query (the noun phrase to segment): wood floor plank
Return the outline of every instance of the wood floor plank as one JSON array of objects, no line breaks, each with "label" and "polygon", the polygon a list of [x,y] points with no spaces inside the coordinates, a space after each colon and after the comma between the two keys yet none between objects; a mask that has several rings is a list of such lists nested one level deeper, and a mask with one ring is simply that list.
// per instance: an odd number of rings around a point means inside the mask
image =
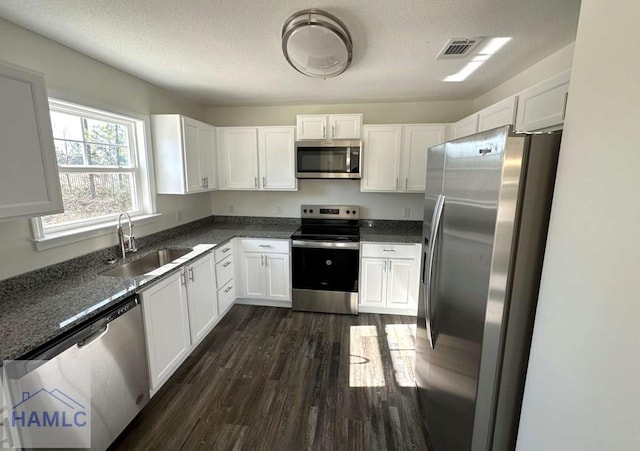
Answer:
[{"label": "wood floor plank", "polygon": [[417,411],[413,376],[413,357],[415,318],[389,315],[361,314],[357,316],[294,312],[288,309],[235,305],[129,426],[112,446],[112,450],[148,449],[258,450],[296,451],[303,450],[427,450]]}]

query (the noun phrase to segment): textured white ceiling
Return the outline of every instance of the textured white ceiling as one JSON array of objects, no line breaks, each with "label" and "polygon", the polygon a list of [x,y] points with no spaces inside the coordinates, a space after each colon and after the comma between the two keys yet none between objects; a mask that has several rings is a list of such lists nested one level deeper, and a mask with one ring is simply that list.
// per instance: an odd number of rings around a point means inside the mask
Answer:
[{"label": "textured white ceiling", "polygon": [[[333,103],[414,100],[470,99],[482,94],[575,39],[580,0],[254,0],[1,0],[0,16],[104,62],[203,104],[218,105],[241,105],[307,103]],[[282,55],[280,36],[282,24],[291,14],[304,8],[319,8],[338,16],[349,27],[354,43],[353,65],[337,78],[325,80],[306,78],[289,66]],[[450,37],[513,36],[504,48],[463,83],[444,83],[443,78],[458,71],[466,60],[434,60]]]}]

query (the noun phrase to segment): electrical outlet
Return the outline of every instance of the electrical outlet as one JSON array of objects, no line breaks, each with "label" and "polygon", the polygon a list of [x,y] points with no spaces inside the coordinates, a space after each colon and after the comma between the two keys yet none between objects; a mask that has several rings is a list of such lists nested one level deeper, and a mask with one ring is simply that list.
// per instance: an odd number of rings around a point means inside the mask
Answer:
[{"label": "electrical outlet", "polygon": [[276,214],[281,215],[282,213],[282,207],[281,205],[277,205],[276,208]]},{"label": "electrical outlet", "polygon": [[233,214],[234,212],[234,205],[229,205],[228,207],[229,213]]},{"label": "electrical outlet", "polygon": [[410,218],[410,208],[408,207],[406,207],[402,209],[402,217],[408,218],[409,216]]}]

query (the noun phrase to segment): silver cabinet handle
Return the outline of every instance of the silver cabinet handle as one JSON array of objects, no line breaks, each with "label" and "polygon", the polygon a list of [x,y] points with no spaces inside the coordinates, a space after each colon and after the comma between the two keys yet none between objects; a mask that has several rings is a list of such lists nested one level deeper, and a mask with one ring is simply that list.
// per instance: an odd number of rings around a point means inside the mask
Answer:
[{"label": "silver cabinet handle", "polygon": [[393,252],[397,251],[394,249],[390,249],[386,248],[382,250],[384,251],[382,252]]},{"label": "silver cabinet handle", "polygon": [[182,272],[184,271],[180,272],[180,277],[181,285],[186,286],[186,280],[184,272]]},{"label": "silver cabinet handle", "polygon": [[437,245],[436,241],[439,234],[440,225],[445,201],[445,196],[441,194],[438,197],[432,218],[430,236],[428,245],[427,270],[427,278],[424,291],[425,305],[426,327],[429,341],[433,350],[435,347],[435,335],[433,317],[433,313],[434,299],[432,299],[434,258],[435,256],[435,250]]},{"label": "silver cabinet handle", "polygon": [[391,272],[392,268],[392,260],[388,260],[388,272]]},{"label": "silver cabinet handle", "polygon": [[323,138],[326,138],[326,128],[323,124],[323,129],[322,134]]},{"label": "silver cabinet handle", "polygon": [[332,138],[336,137],[335,136],[335,125],[332,125]]},{"label": "silver cabinet handle", "polygon": [[264,266],[264,255],[261,254],[261,266]]},{"label": "silver cabinet handle", "polygon": [[201,185],[204,189],[205,185],[205,179],[203,176],[201,179]]},{"label": "silver cabinet handle", "polygon": [[228,248],[223,249],[222,252],[222,253],[226,253],[232,249],[230,248],[226,247]]},{"label": "silver cabinet handle", "polygon": [[265,267],[269,266],[268,265],[268,258],[265,254],[264,258],[265,260]]},{"label": "silver cabinet handle", "polygon": [[224,262],[223,267],[227,268],[225,267],[227,267],[233,263],[230,261],[225,263]]},{"label": "silver cabinet handle", "polygon": [[260,187],[258,185],[258,177],[256,177],[255,176],[254,181],[255,188],[256,188]]},{"label": "silver cabinet handle", "polygon": [[395,186],[396,189],[398,189],[399,185],[399,179],[400,178],[396,177]]},{"label": "silver cabinet handle", "polygon": [[229,286],[228,288],[223,291],[226,293],[228,293],[232,288],[233,290],[233,286]]},{"label": "silver cabinet handle", "polygon": [[261,244],[260,243],[259,247],[264,248],[269,248],[273,247],[271,245]]},{"label": "silver cabinet handle", "polygon": [[386,266],[387,260],[383,260],[383,272],[386,272]]},{"label": "silver cabinet handle", "polygon": [[266,177],[262,177],[262,187],[265,188],[266,188]]},{"label": "silver cabinet handle", "polygon": [[208,188],[209,186],[208,181],[208,177],[205,177],[205,187]]},{"label": "silver cabinet handle", "polygon": [[407,190],[408,188],[408,177],[405,178],[404,190]]},{"label": "silver cabinet handle", "polygon": [[194,277],[193,268],[191,267],[188,268],[189,276],[189,280],[194,281]]}]

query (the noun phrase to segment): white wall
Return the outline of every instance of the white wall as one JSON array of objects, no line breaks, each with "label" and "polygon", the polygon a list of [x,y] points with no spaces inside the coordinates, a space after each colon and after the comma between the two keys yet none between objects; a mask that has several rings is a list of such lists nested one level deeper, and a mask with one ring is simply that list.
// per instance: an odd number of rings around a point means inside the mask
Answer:
[{"label": "white wall", "polygon": [[517,447],[521,451],[567,451],[640,450],[640,234],[640,156],[637,128],[640,121],[640,61],[635,53],[627,50],[640,48],[640,36],[637,32],[640,4],[637,0],[618,0],[614,2],[582,0],[567,112],[552,214]]},{"label": "white wall", "polygon": [[[213,196],[213,214],[220,215],[257,216],[278,217],[300,217],[300,205],[305,204],[319,204],[358,205],[362,208],[360,214],[362,219],[391,219],[422,220],[423,200],[423,194],[413,194],[365,193],[360,193],[360,181],[350,180],[300,180],[298,192],[257,192],[223,191],[215,192]],[[410,217],[402,218],[402,208],[410,208]],[[278,206],[282,208],[282,214],[276,214]],[[233,206],[234,213],[230,213],[230,206]]]},{"label": "white wall", "polygon": [[574,42],[555,52],[522,72],[491,90],[476,98],[473,102],[473,110],[478,111],[482,109],[543,81],[556,75],[570,68],[572,63],[574,48]]},{"label": "white wall", "polygon": [[417,102],[334,104],[305,105],[257,106],[223,107],[208,107],[207,112],[207,119],[209,123],[219,126],[253,126],[296,125],[296,114],[363,113],[364,124],[431,123],[440,123],[453,122],[473,112],[472,101],[423,101]]},{"label": "white wall", "polygon": [[[124,113],[129,112],[147,115],[153,113],[180,113],[204,120],[204,108],[173,95],[141,80],[4,20],[0,18],[0,60],[45,73],[48,89],[62,95],[67,100]],[[74,244],[38,252],[34,250],[30,240],[32,237],[28,220],[22,219],[0,223],[0,280],[21,273],[81,255],[115,244],[117,240],[114,233],[98,238],[87,240]],[[137,228],[137,235],[142,236],[177,225],[177,211],[181,211],[182,222],[209,215],[211,211],[211,198],[210,193],[186,196],[158,196],[157,203],[158,211],[164,214],[157,222]]]}]

